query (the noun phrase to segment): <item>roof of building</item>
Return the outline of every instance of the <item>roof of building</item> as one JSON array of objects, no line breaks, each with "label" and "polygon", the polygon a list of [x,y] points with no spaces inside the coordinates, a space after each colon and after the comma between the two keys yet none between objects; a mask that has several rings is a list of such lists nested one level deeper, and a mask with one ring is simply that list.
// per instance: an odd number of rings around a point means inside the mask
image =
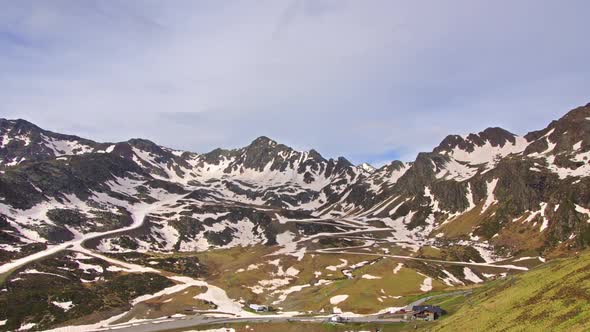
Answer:
[{"label": "roof of building", "polygon": [[253,309],[265,309],[268,307],[264,305],[253,304],[249,304],[249,307]]},{"label": "roof of building", "polygon": [[425,305],[421,305],[419,306],[413,306],[412,310],[415,312],[420,312],[427,311],[439,314],[442,314],[442,310],[439,306]]}]

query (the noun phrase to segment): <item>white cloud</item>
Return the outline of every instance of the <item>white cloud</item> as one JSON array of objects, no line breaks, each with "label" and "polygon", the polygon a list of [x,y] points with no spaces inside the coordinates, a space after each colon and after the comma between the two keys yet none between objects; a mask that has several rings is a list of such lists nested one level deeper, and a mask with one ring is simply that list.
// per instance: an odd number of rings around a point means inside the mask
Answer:
[{"label": "white cloud", "polygon": [[468,1],[452,1],[424,3],[393,1],[269,1],[247,1],[127,1],[113,2],[91,1],[11,2],[0,14],[0,117],[24,117],[52,130],[70,132],[99,140],[120,140],[141,136],[169,146],[199,151],[243,145],[256,136],[266,135],[299,148],[314,148],[329,156],[345,155],[357,162],[365,160],[382,162],[383,156],[398,155],[411,160],[417,151],[430,149],[447,134],[475,131],[499,124],[514,132],[537,129],[570,108],[588,101],[590,47],[584,41],[586,1],[575,1],[566,6],[551,3],[541,6],[535,1],[483,3]]}]

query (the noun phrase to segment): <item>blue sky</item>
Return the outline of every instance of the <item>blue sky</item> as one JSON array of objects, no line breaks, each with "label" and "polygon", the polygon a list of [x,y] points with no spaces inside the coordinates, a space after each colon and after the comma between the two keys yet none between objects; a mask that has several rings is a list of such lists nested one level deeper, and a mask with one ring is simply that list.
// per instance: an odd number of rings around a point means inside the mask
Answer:
[{"label": "blue sky", "polygon": [[265,135],[298,149],[315,149],[327,157],[345,156],[354,162],[381,164],[392,159],[412,160],[418,151],[429,151],[448,134],[476,132],[497,125],[519,134],[542,127],[572,108],[590,102],[590,45],[587,41],[589,1],[473,1],[317,0],[181,1],[95,1],[3,1],[0,22],[0,117],[24,118],[50,130],[74,134],[101,141],[118,141],[140,136],[167,146],[204,153],[216,147],[243,147],[257,136]]}]

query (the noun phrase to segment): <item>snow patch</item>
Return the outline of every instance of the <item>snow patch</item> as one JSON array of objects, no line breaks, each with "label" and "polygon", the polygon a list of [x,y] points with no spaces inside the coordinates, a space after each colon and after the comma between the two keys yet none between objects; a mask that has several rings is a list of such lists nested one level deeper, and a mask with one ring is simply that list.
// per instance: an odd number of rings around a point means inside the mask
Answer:
[{"label": "snow patch", "polygon": [[452,286],[456,284],[464,285],[463,281],[462,281],[456,277],[451,273],[448,271],[443,269],[442,272],[446,274],[444,275],[447,275],[447,278],[444,278],[443,280],[447,285]]},{"label": "snow patch", "polygon": [[348,265],[348,261],[345,259],[340,259],[340,260],[342,263],[338,265],[332,266],[327,266],[326,269],[332,271],[337,271],[339,269],[346,267]]},{"label": "snow patch", "polygon": [[487,193],[486,200],[482,208],[481,214],[486,211],[489,207],[497,202],[495,198],[494,193],[496,187],[499,179],[495,178],[489,182],[486,182],[487,188]]},{"label": "snow patch", "polygon": [[330,297],[330,302],[332,305],[336,305],[346,300],[349,296],[350,295],[338,295],[331,298]]},{"label": "snow patch", "polygon": [[465,279],[471,281],[475,283],[480,283],[484,281],[476,275],[470,268],[466,267],[465,266],[463,270],[465,277]]},{"label": "snow patch", "polygon": [[63,310],[67,312],[75,306],[72,301],[63,302],[53,301],[52,300],[52,304],[63,309]]},{"label": "snow patch", "polygon": [[575,211],[579,213],[584,214],[589,218],[588,221],[589,223],[590,221],[590,209],[585,208],[579,205],[575,204]]},{"label": "snow patch", "polygon": [[428,277],[426,277],[423,281],[421,285],[420,286],[420,290],[423,292],[427,292],[431,290],[432,290],[432,278]]}]

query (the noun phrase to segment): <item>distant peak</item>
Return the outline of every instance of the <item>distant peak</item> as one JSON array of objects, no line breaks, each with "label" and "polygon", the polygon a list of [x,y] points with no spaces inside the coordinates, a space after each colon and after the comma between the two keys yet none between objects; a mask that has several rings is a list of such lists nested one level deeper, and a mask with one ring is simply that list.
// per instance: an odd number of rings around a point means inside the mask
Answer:
[{"label": "distant peak", "polygon": [[0,124],[3,125],[13,126],[17,128],[32,128],[37,129],[41,129],[34,124],[26,120],[22,119],[18,118],[20,119],[9,120],[11,119],[0,119]]},{"label": "distant peak", "polygon": [[137,148],[141,150],[150,152],[163,153],[164,151],[160,146],[153,142],[147,139],[138,138],[134,138],[129,140],[128,139],[128,144],[133,147]]},{"label": "distant peak", "polygon": [[152,146],[157,145],[157,144],[147,139],[139,138],[133,138],[128,140],[128,142],[132,145],[148,146]]},{"label": "distant peak", "polygon": [[557,121],[583,121],[587,120],[587,117],[590,116],[590,102],[589,104],[575,108],[571,110],[560,119]]},{"label": "distant peak", "polygon": [[406,164],[403,162],[399,160],[395,160],[384,166],[398,170],[403,168],[406,167]]},{"label": "distant peak", "polygon": [[373,173],[376,169],[376,168],[368,163],[365,162],[360,164],[356,167],[370,173]]},{"label": "distant peak", "polygon": [[493,146],[503,146],[507,142],[514,144],[516,135],[500,127],[490,127],[476,134],[472,133],[466,136],[452,135],[447,136],[433,151],[434,153],[448,152],[456,148],[458,148],[465,151],[472,152],[475,146],[482,146],[487,143],[491,144]]},{"label": "distant peak", "polygon": [[558,143],[557,150],[566,151],[570,149],[573,143],[569,141],[586,140],[590,131],[590,104],[574,108],[557,120],[552,121],[548,126],[540,130],[530,132],[524,137],[530,142],[542,139],[543,143],[537,143],[528,148],[526,153],[545,151],[543,150],[547,148],[544,138],[546,135],[554,143]]},{"label": "distant peak", "polygon": [[342,165],[343,166],[352,166],[352,163],[345,158],[343,157],[338,157],[337,160],[338,164]]},{"label": "distant peak", "polygon": [[316,159],[323,159],[323,157],[320,153],[313,149],[310,149],[308,153],[309,157]]},{"label": "distant peak", "polygon": [[498,136],[511,137],[515,136],[514,134],[502,128],[498,127],[488,127],[483,131],[478,134],[481,136]]},{"label": "distant peak", "polygon": [[270,145],[275,145],[278,143],[266,136],[260,136],[252,141],[250,145],[251,146]]}]

